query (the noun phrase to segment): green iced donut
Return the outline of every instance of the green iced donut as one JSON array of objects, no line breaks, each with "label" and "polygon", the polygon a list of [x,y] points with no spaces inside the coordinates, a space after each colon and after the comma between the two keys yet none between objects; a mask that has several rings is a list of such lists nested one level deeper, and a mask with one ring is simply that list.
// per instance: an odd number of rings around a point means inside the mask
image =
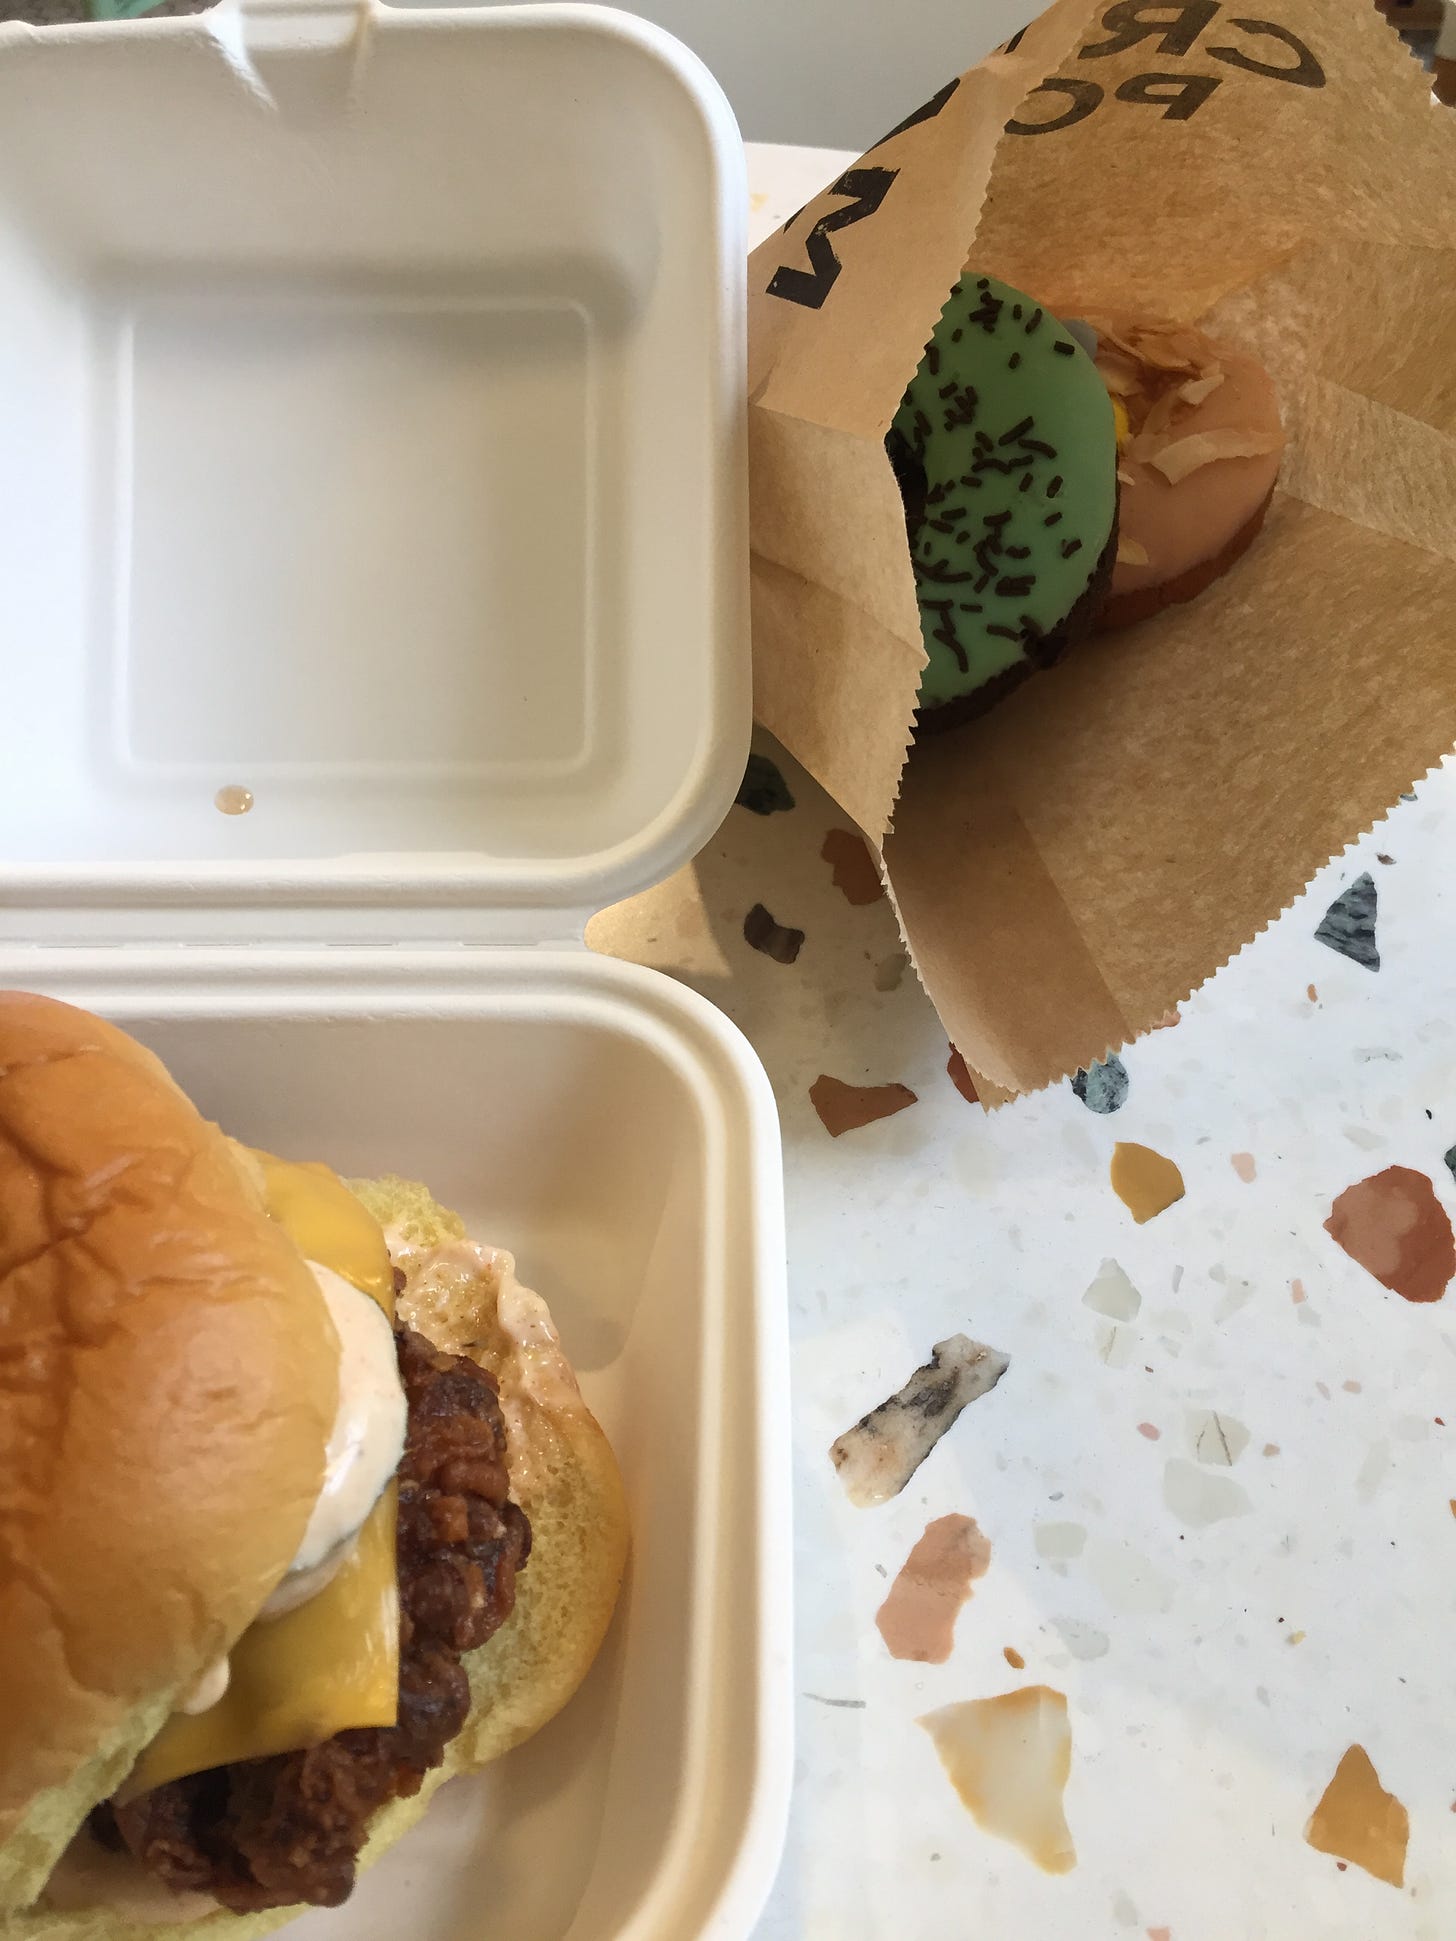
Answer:
[{"label": "green iced donut", "polygon": [[924,643],[929,657],[919,695],[920,720],[939,726],[981,711],[1033,668],[1048,665],[1092,624],[1116,553],[1116,438],[1111,400],[1094,363],[1068,329],[1028,297],[992,278],[968,274],[955,286],[895,418],[886,442],[904,497]]}]

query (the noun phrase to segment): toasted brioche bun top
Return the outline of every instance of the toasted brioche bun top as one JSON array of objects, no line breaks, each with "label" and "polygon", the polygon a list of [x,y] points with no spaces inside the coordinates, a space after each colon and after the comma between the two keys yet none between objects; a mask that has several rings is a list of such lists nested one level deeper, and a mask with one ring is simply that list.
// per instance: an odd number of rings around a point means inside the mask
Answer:
[{"label": "toasted brioche bun top", "polygon": [[319,1490],[337,1398],[338,1341],[310,1270],[282,1229],[265,1216],[260,1185],[146,1049],[86,1012],[42,997],[0,992],[0,1911],[29,1903],[89,1807],[112,1790],[178,1699],[251,1622],[295,1555]]}]

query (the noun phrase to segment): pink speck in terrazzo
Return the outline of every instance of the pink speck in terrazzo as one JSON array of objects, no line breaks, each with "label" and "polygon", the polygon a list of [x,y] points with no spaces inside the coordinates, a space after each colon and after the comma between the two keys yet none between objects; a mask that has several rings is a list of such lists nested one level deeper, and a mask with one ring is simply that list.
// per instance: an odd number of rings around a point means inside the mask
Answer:
[{"label": "pink speck in terrazzo", "polygon": [[809,1097],[825,1129],[835,1138],[896,1113],[917,1102],[916,1094],[902,1083],[857,1086],[821,1073],[809,1089]]},{"label": "pink speck in terrazzo", "polygon": [[972,1582],[984,1574],[991,1560],[991,1545],[972,1518],[959,1514],[943,1516],[929,1523],[909,1553],[874,1620],[893,1659],[940,1664],[951,1655],[957,1616],[972,1593]]},{"label": "pink speck in terrazzo", "polygon": [[1239,1152],[1231,1155],[1231,1164],[1239,1179],[1245,1183],[1252,1183],[1256,1176],[1256,1163],[1253,1155],[1247,1152]]},{"label": "pink speck in terrazzo", "polygon": [[1306,1291],[1302,1282],[1299,1278],[1294,1278],[1291,1282],[1291,1298],[1296,1305],[1306,1302],[1307,1296]]},{"label": "pink speck in terrazzo", "polygon": [[1171,1929],[1166,1926],[1152,1927],[1146,1929],[1147,1941],[1171,1941]]},{"label": "pink speck in terrazzo", "polygon": [[1263,1447],[1262,1454],[1266,1457],[1272,1457],[1277,1456],[1280,1452],[1280,1445],[1272,1443],[1266,1443]]},{"label": "pink speck in terrazzo", "polygon": [[1362,1392],[1362,1385],[1358,1380],[1348,1379],[1343,1382],[1342,1386],[1345,1391],[1354,1394],[1358,1394]]},{"label": "pink speck in terrazzo", "polygon": [[947,1073],[956,1089],[968,1103],[979,1103],[979,1095],[973,1078],[961,1054],[955,1047],[951,1045],[947,1065]]},{"label": "pink speck in terrazzo", "polygon": [[1345,1189],[1335,1200],[1325,1227],[1337,1244],[1380,1283],[1413,1304],[1440,1300],[1456,1271],[1456,1240],[1449,1217],[1425,1174],[1403,1166],[1392,1166]]},{"label": "pink speck in terrazzo", "polygon": [[875,902],[883,896],[883,885],[875,856],[861,834],[850,829],[834,828],[826,834],[820,853],[823,860],[830,864],[833,882],[850,904],[860,906]]},{"label": "pink speck in terrazzo", "polygon": [[1149,1422],[1142,1422],[1137,1425],[1138,1433],[1150,1441],[1156,1441],[1160,1439],[1161,1431],[1153,1424]]}]

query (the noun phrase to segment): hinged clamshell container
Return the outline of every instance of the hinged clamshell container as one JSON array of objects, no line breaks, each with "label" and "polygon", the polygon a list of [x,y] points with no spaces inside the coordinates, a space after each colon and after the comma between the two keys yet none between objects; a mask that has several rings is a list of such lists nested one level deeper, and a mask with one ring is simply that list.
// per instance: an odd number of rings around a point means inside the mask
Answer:
[{"label": "hinged clamshell container", "polygon": [[776,1117],[766,1078],[739,1033],[693,992],[582,948],[587,915],[679,866],[717,825],[742,771],[749,717],[743,443],[743,168],[732,115],[705,70],[668,37],[622,14],[571,5],[452,11],[254,0],[190,18],[0,34],[0,979],[107,1013],[156,1048],[198,1103],[243,1139],[350,1171],[418,1174],[546,1293],[627,1476],[634,1554],[619,1619],[586,1688],[551,1728],[475,1781],[455,1782],[339,1912],[305,1916],[298,1937],[668,1941],[749,1933],[778,1860],[789,1779],[791,1582],[782,1199]]}]

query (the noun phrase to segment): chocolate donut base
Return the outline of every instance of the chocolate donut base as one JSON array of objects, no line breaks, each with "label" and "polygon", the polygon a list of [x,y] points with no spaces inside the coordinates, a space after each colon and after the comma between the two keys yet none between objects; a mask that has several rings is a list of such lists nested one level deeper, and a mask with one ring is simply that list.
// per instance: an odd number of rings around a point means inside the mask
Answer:
[{"label": "chocolate donut base", "polygon": [[982,717],[1033,674],[1055,665],[1067,650],[1096,631],[1109,588],[1117,551],[1118,519],[1115,509],[1111,532],[1084,591],[1058,626],[1042,636],[1027,651],[1027,658],[1006,669],[970,693],[947,702],[915,710],[915,734],[938,734]]},{"label": "chocolate donut base", "polygon": [[1273,494],[1272,488],[1251,516],[1216,555],[1195,565],[1173,579],[1151,586],[1138,588],[1117,596],[1109,595],[1095,621],[1095,631],[1099,634],[1121,629],[1151,617],[1168,606],[1185,602],[1197,596],[1225,572],[1247,549],[1261,528]]}]

